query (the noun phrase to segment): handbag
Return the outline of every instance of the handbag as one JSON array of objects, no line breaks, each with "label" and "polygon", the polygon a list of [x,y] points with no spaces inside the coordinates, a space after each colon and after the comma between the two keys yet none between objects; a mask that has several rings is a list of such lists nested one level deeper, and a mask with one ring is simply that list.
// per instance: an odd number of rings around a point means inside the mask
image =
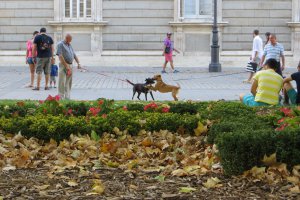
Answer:
[{"label": "handbag", "polygon": [[257,70],[257,68],[258,64],[254,62],[248,62],[247,66],[246,67],[246,71],[249,72],[255,73]]},{"label": "handbag", "polygon": [[170,53],[171,49],[171,47],[167,47],[166,46],[165,51],[166,54]]}]

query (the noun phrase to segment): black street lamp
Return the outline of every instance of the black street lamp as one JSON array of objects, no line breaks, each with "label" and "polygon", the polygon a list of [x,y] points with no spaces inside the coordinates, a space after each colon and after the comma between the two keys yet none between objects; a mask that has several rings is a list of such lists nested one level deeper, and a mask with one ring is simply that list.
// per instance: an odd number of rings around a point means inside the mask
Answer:
[{"label": "black street lamp", "polygon": [[214,21],[212,33],[213,33],[212,39],[211,52],[211,62],[209,65],[209,72],[221,72],[221,65],[219,62],[219,49],[220,47],[218,43],[218,34],[217,17],[217,0],[214,0]]}]

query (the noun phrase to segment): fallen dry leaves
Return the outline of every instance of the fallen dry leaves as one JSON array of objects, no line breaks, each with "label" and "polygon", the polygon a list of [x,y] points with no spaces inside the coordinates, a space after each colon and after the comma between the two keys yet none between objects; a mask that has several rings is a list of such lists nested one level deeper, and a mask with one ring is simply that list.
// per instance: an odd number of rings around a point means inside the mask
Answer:
[{"label": "fallen dry leaves", "polygon": [[[158,182],[163,182],[168,181],[169,177],[180,178],[185,178],[191,176],[199,177],[204,175],[206,181],[199,183],[198,188],[217,189],[226,185],[218,175],[222,175],[222,167],[219,163],[219,158],[215,155],[219,152],[215,146],[206,146],[203,141],[206,128],[203,124],[199,124],[197,130],[195,130],[197,136],[184,135],[174,134],[168,131],[152,132],[141,131],[137,136],[130,136],[126,132],[122,132],[116,128],[114,130],[115,134],[104,134],[96,139],[92,139],[88,136],[76,136],[72,135],[69,140],[64,140],[59,143],[53,140],[46,143],[33,138],[27,139],[20,134],[16,135],[4,135],[0,134],[0,168],[1,172],[9,172],[18,169],[47,169],[46,175],[50,180],[57,179],[62,181],[54,185],[56,190],[60,190],[65,187],[70,188],[77,188],[85,177],[89,177],[88,181],[89,187],[84,194],[85,196],[102,195],[110,188],[97,172],[102,169],[106,168],[122,170],[130,178],[134,178],[137,173],[141,172],[145,174],[150,173],[157,174],[152,178]],[[241,176],[237,179],[248,179],[254,182],[262,182],[266,181],[270,184],[278,183],[284,181],[292,185],[284,189],[295,194],[299,194],[300,165],[294,167],[290,173],[285,164],[276,162],[276,153],[270,156],[265,156],[262,162],[268,167],[254,167]],[[35,185],[34,188],[39,191],[39,194],[47,198],[49,193],[50,184],[46,183],[43,185]],[[176,192],[183,193],[193,193],[198,189],[194,186],[188,185],[184,187],[178,187]],[[70,177],[65,175],[66,171],[75,170],[79,173],[77,177]],[[137,191],[140,187],[132,183],[128,189]]]}]

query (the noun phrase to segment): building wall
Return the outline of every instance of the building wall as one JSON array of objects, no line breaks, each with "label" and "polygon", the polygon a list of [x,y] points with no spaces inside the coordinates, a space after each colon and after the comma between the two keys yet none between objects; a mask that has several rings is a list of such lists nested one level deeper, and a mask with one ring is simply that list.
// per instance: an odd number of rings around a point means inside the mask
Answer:
[{"label": "building wall", "polygon": [[32,33],[36,30],[38,30],[42,27],[46,27],[50,35],[54,32],[49,25],[48,27],[48,21],[53,19],[53,12],[54,14],[53,5],[53,0],[26,0],[28,1],[20,0],[0,0],[0,50],[22,50],[26,49],[26,41],[32,37]]},{"label": "building wall", "polygon": [[108,21],[108,25],[103,28],[103,50],[158,50],[162,48],[162,44],[167,32],[172,31],[171,25],[169,27],[169,22],[173,20],[173,9],[174,5],[172,0],[103,0],[103,20]]},{"label": "building wall", "polygon": [[250,50],[252,46],[252,33],[254,29],[259,29],[264,40],[265,40],[264,33],[267,32],[271,32],[277,34],[277,38],[279,42],[283,44],[286,50],[291,50],[291,30],[286,23],[292,21],[292,0],[223,0],[223,8],[222,12],[223,16],[223,21],[229,22],[228,26],[224,27],[222,41],[222,46],[224,51],[229,50]]}]

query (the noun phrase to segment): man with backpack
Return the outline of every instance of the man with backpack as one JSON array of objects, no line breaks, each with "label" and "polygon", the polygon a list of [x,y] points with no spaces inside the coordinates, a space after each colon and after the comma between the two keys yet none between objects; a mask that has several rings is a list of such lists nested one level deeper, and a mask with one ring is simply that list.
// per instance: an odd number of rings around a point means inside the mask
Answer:
[{"label": "man with backpack", "polygon": [[37,52],[36,64],[37,82],[37,86],[32,90],[40,90],[40,83],[42,78],[42,74],[44,71],[45,77],[45,90],[49,90],[48,86],[51,68],[50,67],[51,60],[54,56],[54,54],[53,41],[51,37],[46,34],[46,28],[42,28],[40,29],[40,33],[39,35],[35,37],[33,44],[32,52],[38,51]]}]

